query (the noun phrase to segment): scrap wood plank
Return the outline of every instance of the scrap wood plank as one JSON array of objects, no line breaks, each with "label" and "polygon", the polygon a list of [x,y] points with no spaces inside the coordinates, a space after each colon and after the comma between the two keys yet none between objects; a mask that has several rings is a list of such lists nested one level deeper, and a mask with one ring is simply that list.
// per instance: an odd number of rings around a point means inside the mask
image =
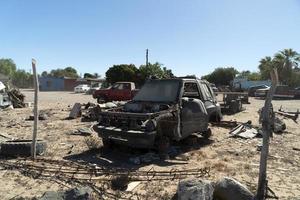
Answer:
[{"label": "scrap wood plank", "polygon": [[77,118],[81,116],[81,104],[79,103],[75,103],[71,111],[70,110],[69,119],[73,119]]}]

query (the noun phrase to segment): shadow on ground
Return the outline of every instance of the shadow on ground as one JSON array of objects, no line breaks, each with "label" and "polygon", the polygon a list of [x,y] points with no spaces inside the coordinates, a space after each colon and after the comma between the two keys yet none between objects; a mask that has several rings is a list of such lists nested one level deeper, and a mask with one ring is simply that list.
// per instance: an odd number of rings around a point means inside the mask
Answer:
[{"label": "shadow on ground", "polygon": [[150,164],[154,164],[159,166],[163,166],[180,165],[186,164],[189,159],[184,153],[194,150],[199,149],[205,146],[209,145],[215,141],[207,139],[201,137],[191,136],[186,139],[182,141],[173,143],[168,152],[169,159],[164,159],[160,158],[158,159],[154,159],[148,162],[143,162],[136,164],[131,161],[135,158],[138,158],[147,154],[155,155],[155,157],[159,157],[158,152],[154,150],[150,150],[130,148],[123,146],[118,145],[114,145],[111,149],[106,149],[102,147],[98,149],[89,150],[78,154],[69,155],[64,157],[65,160],[70,160],[74,162],[85,162],[89,164],[95,164],[100,167],[115,168],[124,168],[133,170]]}]

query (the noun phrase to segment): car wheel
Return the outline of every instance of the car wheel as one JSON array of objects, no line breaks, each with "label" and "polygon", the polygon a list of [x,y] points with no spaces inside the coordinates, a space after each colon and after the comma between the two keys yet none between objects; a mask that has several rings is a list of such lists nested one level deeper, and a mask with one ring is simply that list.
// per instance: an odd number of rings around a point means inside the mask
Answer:
[{"label": "car wheel", "polygon": [[107,102],[107,99],[104,97],[98,97],[97,99],[97,103],[99,103],[99,104]]},{"label": "car wheel", "polygon": [[212,133],[210,128],[208,128],[204,133],[203,131],[202,135],[205,139],[209,139],[211,137]]}]

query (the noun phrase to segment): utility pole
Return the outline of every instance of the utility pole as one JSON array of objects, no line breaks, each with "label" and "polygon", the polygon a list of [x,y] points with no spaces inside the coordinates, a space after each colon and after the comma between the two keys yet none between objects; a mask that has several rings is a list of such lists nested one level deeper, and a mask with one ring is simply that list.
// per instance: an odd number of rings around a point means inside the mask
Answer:
[{"label": "utility pole", "polygon": [[36,159],[36,141],[37,135],[38,117],[38,94],[39,88],[38,77],[36,71],[36,62],[33,58],[32,60],[33,77],[34,79],[34,88],[35,92],[34,93],[34,121],[33,134],[31,150],[32,159]]},{"label": "utility pole", "polygon": [[148,65],[148,51],[150,50],[146,49],[146,68]]}]

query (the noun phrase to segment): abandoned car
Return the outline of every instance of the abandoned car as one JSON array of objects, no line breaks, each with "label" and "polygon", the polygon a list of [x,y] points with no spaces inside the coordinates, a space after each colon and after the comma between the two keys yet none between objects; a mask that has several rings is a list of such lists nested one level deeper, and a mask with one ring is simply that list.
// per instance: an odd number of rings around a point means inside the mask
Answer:
[{"label": "abandoned car", "polygon": [[160,145],[161,141],[179,141],[194,133],[201,133],[203,137],[208,138],[211,134],[208,124],[209,120],[220,120],[222,116],[220,106],[217,102],[210,84],[206,81],[195,78],[177,78],[173,79],[160,79],[148,80],[134,98],[123,106],[100,112],[99,117],[99,123],[94,127],[103,141],[104,146],[110,146],[111,143],[123,144],[129,146],[139,148],[156,148]]}]

